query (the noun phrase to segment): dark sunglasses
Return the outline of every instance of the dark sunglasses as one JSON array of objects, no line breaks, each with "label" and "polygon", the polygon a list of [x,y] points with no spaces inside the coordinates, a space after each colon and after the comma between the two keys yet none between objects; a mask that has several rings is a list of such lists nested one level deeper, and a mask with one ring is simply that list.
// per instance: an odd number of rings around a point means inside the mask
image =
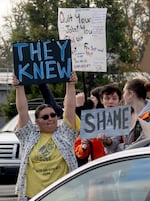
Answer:
[{"label": "dark sunglasses", "polygon": [[49,115],[47,114],[40,117],[38,118],[42,118],[44,120],[48,120],[50,118],[48,117],[54,118],[58,115],[55,113],[50,113]]}]

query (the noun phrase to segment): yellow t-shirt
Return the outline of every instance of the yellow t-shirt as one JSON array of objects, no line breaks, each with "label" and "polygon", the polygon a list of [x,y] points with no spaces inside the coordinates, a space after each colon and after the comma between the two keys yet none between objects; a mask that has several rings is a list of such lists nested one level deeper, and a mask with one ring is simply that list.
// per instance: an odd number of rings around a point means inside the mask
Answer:
[{"label": "yellow t-shirt", "polygon": [[41,133],[40,138],[38,142],[31,151],[29,159],[29,163],[27,167],[26,178],[27,178],[26,189],[26,196],[31,198],[32,197],[49,185],[55,181],[59,178],[67,174],[69,171],[68,165],[60,153],[52,138],[52,134]]}]

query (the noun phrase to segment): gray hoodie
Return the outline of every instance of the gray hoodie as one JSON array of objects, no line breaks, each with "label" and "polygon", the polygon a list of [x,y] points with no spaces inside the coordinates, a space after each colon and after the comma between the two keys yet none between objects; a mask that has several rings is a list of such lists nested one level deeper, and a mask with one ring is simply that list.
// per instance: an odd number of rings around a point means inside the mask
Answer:
[{"label": "gray hoodie", "polygon": [[[128,145],[132,144],[133,142],[137,142],[143,139],[144,135],[144,133],[141,126],[139,121],[137,120],[133,126],[131,128],[128,136],[125,137],[125,144]],[[138,116],[138,117],[142,119],[143,116],[145,113],[150,112],[150,100],[146,99],[146,104],[145,106],[141,111]],[[148,122],[150,122],[150,117],[146,119],[143,119],[144,120]]]}]

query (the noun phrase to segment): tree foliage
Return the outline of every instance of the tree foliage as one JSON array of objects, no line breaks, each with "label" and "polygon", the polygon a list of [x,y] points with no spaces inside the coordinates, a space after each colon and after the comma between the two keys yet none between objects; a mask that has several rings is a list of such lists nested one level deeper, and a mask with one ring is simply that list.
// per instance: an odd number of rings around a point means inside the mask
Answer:
[{"label": "tree foliage", "polygon": [[29,32],[30,40],[36,40],[34,41],[41,40],[45,40],[53,38],[56,39],[58,38],[58,33],[56,28],[57,26],[57,9],[59,5],[59,1],[57,0],[50,1],[42,0],[29,0],[27,4],[25,6],[25,11],[27,15],[27,19],[29,28]]},{"label": "tree foliage", "polygon": [[12,69],[12,57],[11,44],[9,40],[5,40],[4,37],[1,37],[2,46],[1,44],[0,47],[0,67],[1,71],[7,72],[10,71],[11,73]]},{"label": "tree foliage", "polygon": [[[139,64],[143,55],[145,46],[150,36],[150,4],[149,0],[91,0],[28,0],[28,2],[17,3],[13,8],[11,16],[6,17],[6,26],[9,31],[9,38],[3,41],[4,46],[2,46],[0,50],[1,57],[0,62],[1,66],[12,66],[12,56],[11,43],[21,41],[32,41],[52,39],[58,39],[59,37],[57,25],[58,7],[76,8],[79,7],[88,7],[92,6],[97,7],[103,7],[107,8],[106,32],[107,44],[107,73],[84,73],[78,72],[79,81],[77,85],[79,89],[83,90],[85,84],[88,91],[96,86],[105,84],[111,81],[120,82],[123,78],[123,73],[127,71],[139,70]],[[64,84],[50,84],[49,86],[56,97],[64,97]],[[30,87],[27,87],[28,98],[32,98],[39,97],[38,88],[34,86]]]},{"label": "tree foliage", "polygon": [[106,7],[107,9],[106,31],[107,37],[107,52],[110,53],[118,54],[119,55],[119,59],[123,62],[131,62],[130,56],[130,52],[131,48],[130,45],[126,39],[125,30],[126,32],[127,25],[128,25],[126,20],[122,3],[117,1],[103,0],[96,0],[95,3],[97,7]]},{"label": "tree foliage", "polygon": [[26,19],[27,17],[26,12],[25,14],[24,9],[25,3],[21,2],[22,3],[17,3],[12,9],[12,14],[6,17],[5,18],[6,23],[5,26],[9,32],[9,38],[10,42],[14,42],[27,41],[29,40],[29,36],[28,31],[29,31],[28,27],[28,23]]}]

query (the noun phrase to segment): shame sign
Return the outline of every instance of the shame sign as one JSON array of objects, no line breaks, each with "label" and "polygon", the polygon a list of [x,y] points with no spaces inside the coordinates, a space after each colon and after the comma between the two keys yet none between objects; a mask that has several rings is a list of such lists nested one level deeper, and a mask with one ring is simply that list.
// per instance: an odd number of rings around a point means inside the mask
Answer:
[{"label": "shame sign", "polygon": [[80,137],[83,139],[95,138],[100,133],[104,134],[106,136],[111,136],[116,137],[114,136],[128,135],[130,127],[131,117],[131,107],[129,106],[117,106],[119,107],[114,107],[102,109],[97,109],[83,110],[81,113],[81,124]]},{"label": "shame sign", "polygon": [[14,68],[15,74],[19,80],[21,85],[22,84],[37,84],[49,82],[57,83],[58,82],[64,82],[69,80],[71,73],[72,66],[71,63],[71,44],[70,40],[53,40],[51,41],[26,42],[14,43],[13,46],[13,50]]}]

